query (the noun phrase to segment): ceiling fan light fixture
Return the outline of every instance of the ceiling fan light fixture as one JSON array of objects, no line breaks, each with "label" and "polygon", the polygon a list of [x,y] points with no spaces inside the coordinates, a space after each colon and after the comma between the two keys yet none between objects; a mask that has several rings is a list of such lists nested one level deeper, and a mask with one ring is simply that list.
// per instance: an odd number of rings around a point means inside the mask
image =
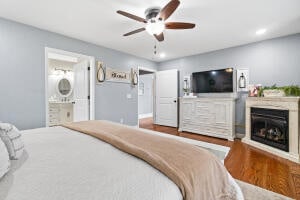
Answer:
[{"label": "ceiling fan light fixture", "polygon": [[164,30],[165,29],[165,25],[163,21],[159,20],[154,20],[156,21],[149,20],[146,26],[146,31],[151,35],[157,35],[161,34]]},{"label": "ceiling fan light fixture", "polygon": [[143,18],[124,11],[118,10],[117,13],[124,16],[144,24],[143,28],[140,28],[122,35],[125,36],[129,36],[146,30],[151,36],[155,37],[156,40],[160,42],[164,41],[164,35],[163,31],[166,29],[180,30],[181,29],[193,29],[196,25],[192,23],[180,22],[166,22],[167,20],[174,12],[178,7],[180,3],[180,0],[169,0],[169,3],[164,6],[163,8],[157,7],[152,7],[148,8],[145,12],[145,17]]},{"label": "ceiling fan light fixture", "polygon": [[165,58],[166,56],[166,54],[164,53],[160,53],[160,58]]}]

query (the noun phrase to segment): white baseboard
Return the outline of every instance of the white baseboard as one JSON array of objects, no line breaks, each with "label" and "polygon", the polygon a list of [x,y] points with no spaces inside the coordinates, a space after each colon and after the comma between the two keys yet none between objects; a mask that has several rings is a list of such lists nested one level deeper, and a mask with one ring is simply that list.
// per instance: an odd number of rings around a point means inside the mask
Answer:
[{"label": "white baseboard", "polygon": [[149,113],[145,114],[139,114],[139,119],[148,118],[153,117],[153,113]]}]

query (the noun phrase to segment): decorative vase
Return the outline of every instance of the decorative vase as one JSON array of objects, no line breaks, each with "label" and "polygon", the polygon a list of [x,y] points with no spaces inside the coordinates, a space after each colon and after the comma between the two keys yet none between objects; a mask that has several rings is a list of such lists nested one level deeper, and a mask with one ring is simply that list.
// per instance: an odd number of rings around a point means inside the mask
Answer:
[{"label": "decorative vase", "polygon": [[97,62],[97,79],[99,83],[104,82],[105,80],[106,73],[104,67],[103,68],[103,63],[99,62]]}]

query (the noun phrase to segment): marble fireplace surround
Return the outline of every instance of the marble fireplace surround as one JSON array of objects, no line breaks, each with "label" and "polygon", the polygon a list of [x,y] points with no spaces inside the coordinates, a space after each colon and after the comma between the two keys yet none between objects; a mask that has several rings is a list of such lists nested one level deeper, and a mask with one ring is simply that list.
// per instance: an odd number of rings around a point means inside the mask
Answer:
[{"label": "marble fireplace surround", "polygon": [[[300,120],[299,116],[300,112],[300,97],[249,97],[246,101],[246,136],[242,140],[243,142],[268,152],[272,153],[276,155],[290,160],[295,162],[300,163],[299,153],[300,151],[300,140],[299,136],[300,126]],[[289,153],[270,146],[251,140],[251,107],[262,108],[274,109],[283,110],[289,110]]]}]

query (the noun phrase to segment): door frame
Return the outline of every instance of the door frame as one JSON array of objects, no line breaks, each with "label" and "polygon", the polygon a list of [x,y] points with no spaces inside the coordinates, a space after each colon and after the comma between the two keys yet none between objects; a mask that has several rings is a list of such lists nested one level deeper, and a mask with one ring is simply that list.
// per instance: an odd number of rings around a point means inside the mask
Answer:
[{"label": "door frame", "polygon": [[46,117],[45,116],[46,123],[46,127],[49,127],[49,103],[48,84],[48,66],[49,68],[48,61],[48,55],[49,53],[53,53],[65,55],[75,57],[83,57],[89,60],[90,65],[89,84],[89,90],[90,95],[89,108],[90,108],[89,113],[90,117],[89,115],[90,120],[94,120],[95,118],[95,57],[76,53],[59,49],[52,48],[48,47],[45,47],[45,101],[46,113],[45,111]]},{"label": "door frame", "polygon": [[[138,81],[137,90],[139,90],[140,82],[140,78],[139,80],[140,76],[139,71],[142,70],[150,72],[154,73],[153,74],[153,86],[152,84],[153,89],[152,94],[153,92],[153,98],[152,96],[153,100],[152,103],[154,104],[152,105],[153,111],[153,123],[155,123],[156,109],[155,104],[156,106],[156,86],[155,88],[156,80],[156,74],[157,70],[149,68],[138,66]],[[140,91],[137,91],[137,96],[138,94],[137,101],[138,102],[137,105],[138,110],[137,117],[137,126],[139,129],[139,110],[140,100],[138,92]]]}]

